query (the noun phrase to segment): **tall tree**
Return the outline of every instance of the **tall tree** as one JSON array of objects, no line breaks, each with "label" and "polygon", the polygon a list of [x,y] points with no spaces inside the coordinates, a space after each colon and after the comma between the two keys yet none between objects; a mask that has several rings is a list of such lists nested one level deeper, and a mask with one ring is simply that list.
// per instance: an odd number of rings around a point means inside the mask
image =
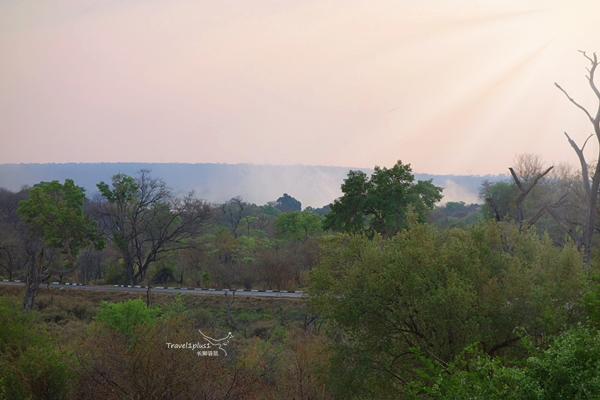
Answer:
[{"label": "tall tree", "polygon": [[331,212],[325,215],[324,228],[350,232],[359,232],[366,228],[370,233],[379,232],[385,237],[395,234],[406,226],[406,214],[409,206],[413,207],[416,211],[420,221],[425,221],[425,215],[426,211],[433,208],[434,204],[442,198],[442,188],[434,186],[430,180],[414,182],[414,178],[410,165],[404,165],[399,160],[391,169],[376,167],[370,179],[363,171],[350,171],[341,188],[344,195],[331,204]]},{"label": "tall tree", "polygon": [[[84,189],[75,185],[72,179],[66,179],[63,185],[57,180],[34,187],[29,191],[29,199],[21,201],[17,212],[29,225],[33,237],[40,241],[39,254],[31,259],[30,266],[27,273],[24,309],[32,309],[40,283],[56,273],[66,273],[73,272],[76,267],[76,258],[80,250],[93,242],[97,242],[98,248],[103,247],[103,242],[98,239],[94,221],[83,213]],[[55,268],[52,264],[44,263],[44,249],[58,250],[62,257],[62,261],[57,264],[61,267]]]},{"label": "tall tree", "polygon": [[[588,164],[583,153],[585,146],[592,135],[585,141],[581,148],[577,145],[573,139],[565,132],[565,136],[576,153],[579,159],[581,165],[583,185],[584,185],[587,206],[585,226],[580,236],[579,247],[583,247],[585,263],[589,266],[591,259],[591,249],[593,241],[593,234],[595,229],[598,199],[598,195],[600,184],[600,162],[597,162],[591,177],[588,168]],[[570,102],[583,112],[592,125],[596,138],[600,145],[600,91],[594,81],[595,72],[599,64],[597,56],[594,52],[592,57],[588,56],[586,52],[580,51],[590,64],[588,71],[587,80],[590,87],[598,100],[598,104],[595,113],[591,112],[571,97],[566,90],[561,87],[558,83],[554,83],[558,89],[563,92]],[[565,223],[564,229],[572,235],[573,228]],[[553,211],[550,206],[546,209],[549,213]],[[600,160],[600,146],[597,159]]]},{"label": "tall tree", "polygon": [[97,205],[96,214],[102,223],[108,242],[119,251],[124,261],[126,277],[129,284],[134,285],[145,279],[149,266],[169,252],[190,247],[190,239],[199,234],[210,211],[209,204],[194,197],[193,191],[183,198],[173,197],[164,180],[150,177],[150,170],[141,170],[135,178],[122,174],[113,175],[111,186],[101,181],[97,186],[104,200]]}]

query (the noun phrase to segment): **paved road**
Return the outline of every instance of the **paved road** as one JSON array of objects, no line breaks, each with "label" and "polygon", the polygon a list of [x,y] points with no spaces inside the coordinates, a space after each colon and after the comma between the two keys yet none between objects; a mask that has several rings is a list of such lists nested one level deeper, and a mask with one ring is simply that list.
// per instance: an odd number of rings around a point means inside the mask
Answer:
[{"label": "paved road", "polygon": [[[220,289],[220,290],[200,288],[157,287],[151,289],[153,293],[176,293],[200,295],[224,295],[226,292],[231,293],[235,292],[235,296],[254,297],[287,298],[300,298],[304,296],[303,292],[299,291],[252,290],[240,290]],[[147,288],[143,286],[133,286],[121,285],[107,286],[93,285],[95,286],[68,284],[59,284],[56,281],[48,286],[58,289],[89,290],[114,291],[137,292],[146,292]],[[24,282],[1,280],[0,285],[9,286],[24,286]],[[42,284],[41,287],[46,287],[46,284]]]}]

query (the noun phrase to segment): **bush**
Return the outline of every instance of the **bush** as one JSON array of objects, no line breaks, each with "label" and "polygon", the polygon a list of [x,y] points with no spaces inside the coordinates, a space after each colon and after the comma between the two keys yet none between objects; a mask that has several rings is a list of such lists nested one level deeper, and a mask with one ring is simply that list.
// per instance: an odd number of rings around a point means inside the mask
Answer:
[{"label": "bush", "polygon": [[197,331],[188,331],[182,328],[185,324],[181,319],[172,319],[167,321],[160,321],[144,329],[134,329],[132,344],[127,343],[124,337],[114,330],[101,325],[90,331],[79,351],[79,356],[82,361],[84,374],[80,377],[78,398],[94,399],[98,398],[109,399],[231,399],[255,398],[254,394],[261,389],[254,374],[240,367],[233,356],[199,357],[194,350],[169,348],[166,343],[197,343],[200,336]]},{"label": "bush", "polygon": [[4,297],[0,298],[0,325],[3,329],[0,329],[0,354],[4,358],[19,354],[31,346],[42,342],[42,337],[33,330],[34,326],[35,314],[22,311],[21,305]]},{"label": "bush", "polygon": [[70,379],[75,376],[76,372],[71,363],[69,354],[54,348],[49,336],[38,331],[38,327],[35,323],[35,313],[23,311],[18,303],[9,301],[5,298],[0,298],[0,363],[0,399],[22,399],[26,398],[43,399],[61,399],[67,397],[70,386]]},{"label": "bush", "polygon": [[409,218],[410,228],[387,240],[377,235],[372,239],[356,235],[341,235],[322,239],[321,264],[311,271],[308,303],[328,321],[334,350],[331,375],[339,397],[395,398],[402,394],[407,381],[420,379],[414,368],[415,360],[411,348],[416,348],[429,358],[452,362],[470,343],[478,343],[483,351],[493,356],[520,357],[523,351],[518,345],[520,337],[514,330],[519,327],[540,342],[576,323],[578,315],[571,307],[579,297],[584,268],[580,254],[572,244],[556,249],[548,236],[539,237],[532,231],[521,231],[511,223],[481,222],[467,230],[441,230]]},{"label": "bush", "polygon": [[148,308],[142,300],[136,299],[118,303],[101,302],[97,315],[94,319],[114,329],[124,336],[130,337],[137,325],[146,324],[152,324],[156,321],[158,316],[161,311],[160,308]]},{"label": "bush", "polygon": [[61,399],[66,398],[70,385],[71,380],[76,376],[76,372],[72,363],[72,359],[68,353],[60,351],[48,345],[41,345],[28,348],[20,357],[17,364],[19,378],[28,393],[32,395],[34,399]]}]

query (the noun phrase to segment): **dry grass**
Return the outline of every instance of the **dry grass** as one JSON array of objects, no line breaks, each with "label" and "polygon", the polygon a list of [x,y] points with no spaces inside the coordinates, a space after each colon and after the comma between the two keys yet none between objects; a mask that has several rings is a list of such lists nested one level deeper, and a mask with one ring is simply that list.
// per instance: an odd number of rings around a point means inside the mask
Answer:
[{"label": "dry grass", "polygon": [[[178,295],[186,309],[182,316],[160,321],[152,328],[141,330],[139,339],[144,346],[129,348],[125,340],[114,331],[91,323],[101,301],[120,302],[130,299],[145,298],[145,294],[109,291],[86,291],[43,287],[36,300],[36,313],[40,328],[49,333],[53,344],[59,350],[78,354],[74,369],[78,381],[73,384],[68,398],[103,398],[131,398],[117,395],[110,389],[115,385],[126,388],[128,393],[139,393],[141,398],[153,398],[144,394],[149,390],[161,390],[166,393],[177,392],[178,398],[208,398],[271,399],[289,398],[302,399],[330,398],[325,388],[324,373],[328,360],[324,339],[303,329],[303,322],[306,311],[304,301],[297,299],[257,298],[241,297],[235,299],[230,311],[232,319],[227,320],[227,302],[223,295]],[[169,350],[164,344],[168,341],[174,343],[199,341],[198,328],[209,335],[218,336],[231,330],[234,335],[228,348],[228,358],[201,358],[190,352]],[[153,293],[152,302],[165,310],[177,305],[176,295]],[[0,286],[0,296],[22,299],[24,288]],[[225,396],[224,387],[231,388],[232,392]],[[150,375],[152,379],[141,379]]]},{"label": "dry grass", "polygon": [[[227,303],[224,295],[192,295],[182,294],[180,297],[185,306],[185,313],[194,328],[207,329],[225,328],[237,331],[245,337],[259,336],[263,338],[268,337],[275,326],[292,324],[301,322],[306,309],[304,303],[301,299],[237,297],[230,310],[233,321],[227,320]],[[145,293],[113,291],[91,291],[41,287],[34,306],[39,313],[39,319],[46,324],[48,330],[67,340],[78,336],[93,319],[101,301],[114,302],[121,302],[131,299],[141,299],[145,301]],[[174,294],[152,293],[152,304],[165,308],[174,302]],[[6,296],[20,300],[23,295],[23,287],[0,286],[0,296]]]}]

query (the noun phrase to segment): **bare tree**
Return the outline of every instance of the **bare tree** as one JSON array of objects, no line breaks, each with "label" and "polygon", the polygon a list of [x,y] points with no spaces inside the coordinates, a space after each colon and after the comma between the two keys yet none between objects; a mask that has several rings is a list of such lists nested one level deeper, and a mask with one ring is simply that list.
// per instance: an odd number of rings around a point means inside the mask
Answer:
[{"label": "bare tree", "polygon": [[[519,196],[516,200],[516,204],[518,212],[518,220],[519,228],[521,229],[525,219],[523,205],[525,199],[540,180],[553,169],[553,165],[541,172],[537,172],[540,168],[541,165],[537,165],[534,169],[529,169],[526,173],[531,174],[535,173],[535,176],[531,175],[526,176],[531,180],[527,183],[521,182],[515,171],[512,167],[509,169],[514,180],[520,192]],[[545,207],[542,207],[528,222],[528,227],[532,227],[545,212]]]},{"label": "bare tree", "polygon": [[[542,229],[560,229],[569,234],[576,245],[581,248],[582,221],[581,216],[581,188],[580,179],[572,173],[572,168],[566,165],[552,166],[546,168],[540,156],[532,154],[523,154],[517,156],[514,161],[514,167],[508,167],[515,185],[507,185],[507,181],[494,184],[484,182],[480,191],[480,197],[486,201],[493,212],[497,221],[503,221],[505,216],[512,218],[518,224],[520,231],[524,228],[528,229],[542,221],[541,225]],[[504,185],[498,190],[493,190],[497,184]],[[545,214],[549,214],[549,218],[541,219]],[[554,224],[548,222],[554,220]]]},{"label": "bare tree", "polygon": [[542,158],[539,154],[531,153],[523,153],[515,156],[513,163],[513,167],[514,172],[519,178],[522,182],[527,183],[531,182],[533,180],[541,173],[545,170],[544,162]]},{"label": "bare tree", "polygon": [[239,235],[238,230],[241,220],[249,214],[249,204],[243,201],[241,197],[238,196],[231,199],[218,207],[222,212],[226,224],[230,227],[233,237],[237,238],[240,234]]},{"label": "bare tree", "polygon": [[[579,247],[583,247],[584,255],[584,260],[588,266],[591,260],[591,250],[596,221],[598,198],[598,193],[600,185],[600,161],[596,165],[591,176],[588,168],[588,164],[583,153],[585,146],[592,135],[586,139],[584,143],[580,148],[570,136],[565,132],[568,141],[578,156],[581,165],[583,186],[585,191],[586,200],[586,217]],[[600,91],[594,81],[594,76],[599,63],[595,52],[591,58],[584,51],[580,51],[590,64],[586,78],[590,87],[598,99],[598,104],[597,109],[594,115],[586,108],[573,99],[558,83],[555,83],[556,87],[564,93],[568,100],[584,113],[592,125],[597,139],[600,145]],[[568,232],[573,230],[573,226],[564,226],[563,228]],[[597,158],[600,160],[600,150]],[[549,212],[551,208],[546,208]]]},{"label": "bare tree", "polygon": [[210,205],[202,200],[195,198],[193,192],[182,198],[172,197],[170,189],[162,179],[150,177],[148,170],[141,170],[136,178],[121,174],[115,175],[112,180],[112,188],[103,182],[97,185],[104,199],[97,204],[96,215],[103,225],[108,242],[119,251],[124,261],[127,279],[130,285],[138,284],[145,279],[148,268],[154,262],[160,259],[168,252],[188,248],[192,245],[191,240],[199,234],[210,212]]}]

